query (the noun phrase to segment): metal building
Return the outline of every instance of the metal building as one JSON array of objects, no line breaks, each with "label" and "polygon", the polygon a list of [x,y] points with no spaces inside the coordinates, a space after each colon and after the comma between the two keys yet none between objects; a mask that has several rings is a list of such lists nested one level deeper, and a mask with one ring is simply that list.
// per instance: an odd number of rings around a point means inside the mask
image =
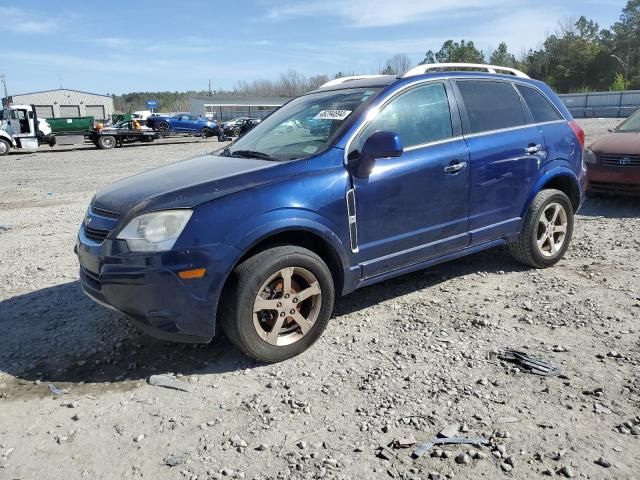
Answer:
[{"label": "metal building", "polygon": [[213,95],[204,97],[194,97],[190,98],[190,113],[194,115],[201,115],[217,121],[226,121],[240,117],[246,117],[262,119],[281,106],[291,100],[288,98],[266,98],[244,97],[224,95]]},{"label": "metal building", "polygon": [[53,118],[86,117],[91,116],[98,120],[107,119],[114,111],[113,99],[110,96],[68,89],[58,89],[56,90],[51,90],[28,93],[10,96],[9,101],[13,104],[21,104],[34,105],[38,116],[42,118]]}]

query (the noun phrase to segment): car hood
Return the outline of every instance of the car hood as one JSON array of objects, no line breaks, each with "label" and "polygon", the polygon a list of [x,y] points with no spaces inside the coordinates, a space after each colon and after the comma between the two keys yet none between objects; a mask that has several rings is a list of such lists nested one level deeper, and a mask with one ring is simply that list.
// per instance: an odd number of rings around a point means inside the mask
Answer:
[{"label": "car hood", "polygon": [[122,215],[146,211],[175,208],[191,208],[195,206],[238,191],[254,187],[274,180],[281,176],[289,174],[287,164],[271,161],[209,155],[205,155],[161,167],[121,180],[99,191],[92,202],[92,206]]},{"label": "car hood", "polygon": [[614,132],[594,142],[590,147],[593,151],[598,153],[615,154],[640,155],[640,132]]}]

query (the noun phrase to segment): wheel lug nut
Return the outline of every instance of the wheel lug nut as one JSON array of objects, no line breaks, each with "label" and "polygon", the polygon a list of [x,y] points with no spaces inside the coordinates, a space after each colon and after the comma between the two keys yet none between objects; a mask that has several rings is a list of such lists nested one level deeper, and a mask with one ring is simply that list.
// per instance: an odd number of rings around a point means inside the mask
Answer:
[{"label": "wheel lug nut", "polygon": [[281,308],[282,307],[282,303],[278,302],[280,303],[277,303],[277,308]]},{"label": "wheel lug nut", "polygon": [[285,312],[281,312],[280,315],[282,317],[286,316],[285,315]]},{"label": "wheel lug nut", "polygon": [[284,298],[288,299],[290,295],[289,294],[285,294],[284,297]]},{"label": "wheel lug nut", "polygon": [[290,313],[291,315],[295,314],[295,310],[291,309],[293,310],[290,310]]},{"label": "wheel lug nut", "polygon": [[293,298],[292,302],[295,304],[296,303],[298,303],[298,299],[297,298]]}]

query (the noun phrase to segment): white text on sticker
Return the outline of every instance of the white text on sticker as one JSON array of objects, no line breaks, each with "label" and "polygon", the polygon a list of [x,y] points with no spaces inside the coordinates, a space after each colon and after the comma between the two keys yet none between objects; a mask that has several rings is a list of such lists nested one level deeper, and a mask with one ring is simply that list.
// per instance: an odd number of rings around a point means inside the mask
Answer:
[{"label": "white text on sticker", "polygon": [[337,120],[341,121],[348,117],[352,112],[348,110],[323,110],[318,113],[314,118],[320,120]]}]

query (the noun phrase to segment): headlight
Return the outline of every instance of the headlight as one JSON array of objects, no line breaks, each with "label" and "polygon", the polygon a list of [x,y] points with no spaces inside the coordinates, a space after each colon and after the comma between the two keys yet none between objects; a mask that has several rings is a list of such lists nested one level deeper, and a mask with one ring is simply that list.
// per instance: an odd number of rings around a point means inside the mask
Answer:
[{"label": "headlight", "polygon": [[126,240],[129,249],[134,252],[158,252],[171,250],[186,225],[192,214],[192,210],[168,210],[144,214],[139,216],[130,221],[128,225],[121,231],[117,238]]},{"label": "headlight", "polygon": [[591,164],[595,164],[597,163],[597,159],[596,154],[588,147],[584,149],[583,156],[584,163]]}]

